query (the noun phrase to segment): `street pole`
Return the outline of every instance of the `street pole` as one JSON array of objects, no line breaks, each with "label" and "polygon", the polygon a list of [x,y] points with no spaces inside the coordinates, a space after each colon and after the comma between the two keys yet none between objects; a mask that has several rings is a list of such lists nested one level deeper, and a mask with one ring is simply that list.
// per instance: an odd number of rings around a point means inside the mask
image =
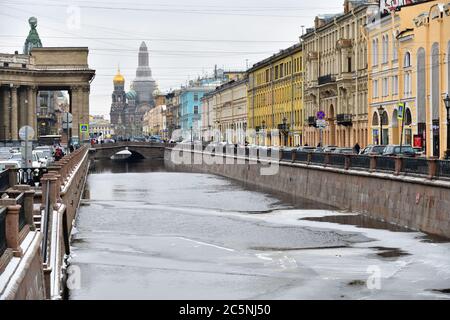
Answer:
[{"label": "street pole", "polygon": [[379,112],[380,129],[380,134],[379,145],[382,145],[383,143],[383,116],[384,108],[381,106],[377,108]]},{"label": "street pole", "polygon": [[444,104],[447,110],[447,148],[445,156],[445,159],[449,159],[450,157],[450,98],[448,93],[444,99]]},{"label": "street pole", "polygon": [[404,104],[401,113],[402,111],[402,121],[401,130],[400,147],[400,155],[402,152],[403,138],[404,130],[404,126],[405,118],[404,120],[405,112],[405,106]]}]

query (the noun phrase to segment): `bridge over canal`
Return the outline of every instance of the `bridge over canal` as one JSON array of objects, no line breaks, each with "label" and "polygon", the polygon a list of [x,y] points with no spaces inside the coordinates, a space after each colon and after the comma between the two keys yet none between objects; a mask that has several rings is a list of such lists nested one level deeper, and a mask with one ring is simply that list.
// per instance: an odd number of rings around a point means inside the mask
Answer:
[{"label": "bridge over canal", "polygon": [[111,143],[97,144],[93,145],[90,149],[90,155],[92,159],[108,159],[120,151],[127,150],[131,152],[131,156],[138,159],[158,159],[162,160],[164,156],[164,151],[165,145],[161,143],[139,142],[123,141],[119,141],[121,142]]}]

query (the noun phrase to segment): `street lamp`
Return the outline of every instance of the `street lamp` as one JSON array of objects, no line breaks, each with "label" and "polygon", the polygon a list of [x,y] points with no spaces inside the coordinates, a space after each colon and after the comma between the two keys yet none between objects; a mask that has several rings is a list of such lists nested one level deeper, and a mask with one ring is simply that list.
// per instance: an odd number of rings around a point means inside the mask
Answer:
[{"label": "street lamp", "polygon": [[383,143],[383,116],[384,108],[381,106],[380,106],[377,108],[379,112],[380,128],[380,134],[379,145],[382,145]]},{"label": "street lamp", "polygon": [[263,145],[265,145],[266,136],[265,131],[265,124],[266,124],[265,120],[262,120],[262,135],[264,143]]},{"label": "street lamp", "polygon": [[190,126],[191,140],[191,145],[193,142],[193,128],[194,127]]},{"label": "street lamp", "polygon": [[284,146],[287,146],[287,139],[288,135],[287,124],[287,118],[285,117],[282,119],[283,123],[283,128],[284,142]]},{"label": "street lamp", "polygon": [[447,94],[445,98],[443,99],[445,106],[447,110],[447,148],[445,156],[446,160],[450,158],[450,98],[448,94]]}]

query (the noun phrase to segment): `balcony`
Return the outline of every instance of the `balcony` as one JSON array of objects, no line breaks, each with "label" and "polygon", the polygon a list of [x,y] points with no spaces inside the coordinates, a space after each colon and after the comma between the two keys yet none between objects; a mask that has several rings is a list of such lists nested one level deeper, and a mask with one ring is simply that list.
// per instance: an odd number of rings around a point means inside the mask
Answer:
[{"label": "balcony", "polygon": [[338,125],[349,126],[353,125],[352,124],[352,115],[350,114],[338,114],[336,118],[337,122]]},{"label": "balcony", "polygon": [[308,126],[312,126],[315,127],[316,125],[316,118],[314,116],[310,116],[309,118],[308,116]]},{"label": "balcony", "polygon": [[330,74],[329,75],[325,75],[325,76],[318,77],[318,85],[323,85],[328,83],[332,83],[336,81],[334,77]]}]

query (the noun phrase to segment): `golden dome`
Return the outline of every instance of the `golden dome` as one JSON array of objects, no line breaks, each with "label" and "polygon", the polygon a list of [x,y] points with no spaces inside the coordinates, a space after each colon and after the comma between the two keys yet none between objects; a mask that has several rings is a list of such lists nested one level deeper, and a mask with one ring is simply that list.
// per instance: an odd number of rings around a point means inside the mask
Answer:
[{"label": "golden dome", "polygon": [[113,80],[114,84],[123,84],[125,83],[125,79],[124,78],[120,73],[120,69],[119,69]]}]

